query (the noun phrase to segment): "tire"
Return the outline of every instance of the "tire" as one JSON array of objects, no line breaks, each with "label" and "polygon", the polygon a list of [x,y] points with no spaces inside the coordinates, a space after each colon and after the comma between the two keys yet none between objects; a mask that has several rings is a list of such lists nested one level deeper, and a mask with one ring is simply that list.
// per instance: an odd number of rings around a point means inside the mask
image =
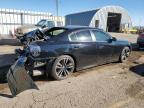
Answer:
[{"label": "tire", "polygon": [[52,77],[56,80],[62,80],[67,78],[70,73],[74,73],[73,72],[75,68],[75,64],[73,58],[67,55],[63,55],[59,57],[54,61],[54,62],[52,66],[52,68],[51,73],[50,73]]},{"label": "tire", "polygon": [[120,63],[126,62],[128,58],[130,55],[131,51],[129,47],[124,47],[120,55],[119,60]]}]

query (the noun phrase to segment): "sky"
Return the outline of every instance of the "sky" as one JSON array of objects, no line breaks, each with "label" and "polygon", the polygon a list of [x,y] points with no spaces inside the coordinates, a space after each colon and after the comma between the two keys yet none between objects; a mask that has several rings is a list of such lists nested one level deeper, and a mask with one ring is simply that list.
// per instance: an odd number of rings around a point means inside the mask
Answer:
[{"label": "sky", "polygon": [[[133,25],[136,26],[144,26],[144,0],[59,0],[59,14],[60,16],[64,16],[68,14],[82,11],[87,10],[95,9],[100,8],[104,6],[111,5],[115,5],[120,6],[126,9],[131,17],[133,22]],[[0,0],[0,8],[16,9],[21,10],[38,11],[50,12],[51,13],[54,15],[56,15],[56,6],[55,1],[57,0]]]}]

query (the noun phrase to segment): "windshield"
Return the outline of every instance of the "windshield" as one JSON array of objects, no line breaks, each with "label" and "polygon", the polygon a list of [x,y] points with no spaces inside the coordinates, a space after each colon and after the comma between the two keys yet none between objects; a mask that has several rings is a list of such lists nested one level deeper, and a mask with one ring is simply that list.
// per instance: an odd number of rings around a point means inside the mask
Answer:
[{"label": "windshield", "polygon": [[52,37],[55,37],[60,35],[64,33],[66,30],[65,28],[53,28],[45,32],[45,35]]},{"label": "windshield", "polygon": [[46,25],[46,20],[42,20],[40,21],[35,25],[39,26],[43,27],[41,26]]},{"label": "windshield", "polygon": [[40,21],[35,25],[37,26],[44,27],[42,26],[49,27],[50,28],[55,27],[55,22],[53,21],[42,20]]},{"label": "windshield", "polygon": [[48,27],[50,28],[55,27],[54,21],[48,21]]}]

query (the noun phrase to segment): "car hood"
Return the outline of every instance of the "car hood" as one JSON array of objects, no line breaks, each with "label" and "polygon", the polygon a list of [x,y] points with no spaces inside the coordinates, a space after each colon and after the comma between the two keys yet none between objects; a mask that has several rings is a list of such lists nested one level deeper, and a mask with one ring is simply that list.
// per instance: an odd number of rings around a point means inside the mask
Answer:
[{"label": "car hood", "polygon": [[126,45],[131,45],[131,43],[130,42],[126,40],[122,40],[118,39],[116,42],[119,44]]}]

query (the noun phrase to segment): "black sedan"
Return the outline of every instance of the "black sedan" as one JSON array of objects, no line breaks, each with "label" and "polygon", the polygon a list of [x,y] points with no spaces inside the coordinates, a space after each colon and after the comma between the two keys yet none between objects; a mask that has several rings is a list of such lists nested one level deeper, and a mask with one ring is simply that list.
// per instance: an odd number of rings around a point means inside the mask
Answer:
[{"label": "black sedan", "polygon": [[61,80],[67,78],[68,75],[73,72],[76,71],[108,63],[113,62],[119,61],[120,62],[125,62],[129,56],[131,51],[131,46],[129,42],[127,41],[122,40],[118,40],[107,33],[100,29],[88,27],[74,26],[69,26],[65,27],[55,27],[48,30],[43,31],[43,33],[36,33],[37,35],[40,34],[41,39],[32,42],[24,49],[29,53],[25,54],[27,58],[25,65],[25,69],[30,72],[34,72],[32,71],[40,68],[45,70],[45,74],[47,75],[51,75],[54,79]]}]

